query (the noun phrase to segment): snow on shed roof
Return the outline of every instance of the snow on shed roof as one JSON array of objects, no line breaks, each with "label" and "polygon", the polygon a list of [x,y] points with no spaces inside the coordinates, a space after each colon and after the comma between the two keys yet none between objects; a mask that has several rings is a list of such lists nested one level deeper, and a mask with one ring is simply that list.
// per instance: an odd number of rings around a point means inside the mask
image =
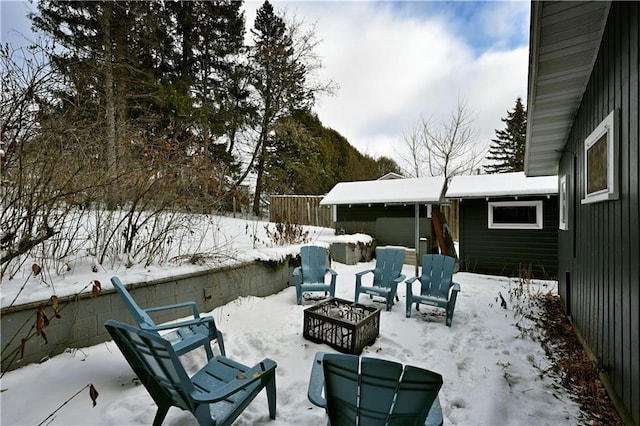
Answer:
[{"label": "snow on shed roof", "polygon": [[446,198],[465,198],[499,196],[549,195],[558,193],[558,176],[526,177],[524,172],[511,173],[457,176],[453,177],[446,193]]},{"label": "snow on shed roof", "polygon": [[412,178],[368,181],[342,182],[335,185],[321,201],[320,205],[374,204],[379,203],[399,204],[440,202],[445,180],[442,176],[434,177]]}]

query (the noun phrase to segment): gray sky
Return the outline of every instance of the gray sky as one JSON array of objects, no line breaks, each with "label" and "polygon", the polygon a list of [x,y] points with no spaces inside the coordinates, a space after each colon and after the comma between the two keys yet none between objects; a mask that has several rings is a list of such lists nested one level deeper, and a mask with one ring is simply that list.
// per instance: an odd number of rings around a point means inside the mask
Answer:
[{"label": "gray sky", "polygon": [[[316,108],[320,120],[346,137],[359,151],[376,157],[383,155],[399,160],[396,152],[402,149],[402,134],[418,123],[422,117],[438,122],[447,121],[460,98],[476,117],[474,123],[479,143],[488,145],[496,130],[505,128],[501,120],[514,105],[518,96],[526,102],[530,3],[526,1],[416,1],[394,2],[372,1],[275,1],[274,6],[310,26],[315,23],[317,36],[322,41],[317,48],[324,66],[318,77],[324,80],[333,79],[340,88],[334,96],[319,99]],[[0,0],[2,42],[19,40],[22,33],[30,37],[30,23],[24,15],[26,9],[35,9],[34,3]],[[256,10],[263,1],[247,1],[245,5],[247,30],[253,27]]]}]

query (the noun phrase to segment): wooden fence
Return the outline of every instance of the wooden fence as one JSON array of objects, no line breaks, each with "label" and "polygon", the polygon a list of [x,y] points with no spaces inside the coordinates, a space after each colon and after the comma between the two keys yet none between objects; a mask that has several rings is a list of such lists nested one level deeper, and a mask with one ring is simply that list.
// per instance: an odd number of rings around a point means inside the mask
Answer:
[{"label": "wooden fence", "polygon": [[327,206],[320,206],[319,203],[325,196],[301,195],[275,195],[270,197],[269,220],[272,222],[281,222],[294,223],[302,225],[306,225],[326,227],[333,227],[332,208]]}]

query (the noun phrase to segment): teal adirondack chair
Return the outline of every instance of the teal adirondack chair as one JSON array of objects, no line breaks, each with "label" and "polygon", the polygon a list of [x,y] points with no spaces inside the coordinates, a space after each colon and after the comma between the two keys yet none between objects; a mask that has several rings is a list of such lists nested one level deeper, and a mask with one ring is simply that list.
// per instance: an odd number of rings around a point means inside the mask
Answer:
[{"label": "teal adirondack chair", "polygon": [[325,408],[329,419],[327,424],[332,426],[409,425],[441,425],[443,421],[442,412],[438,395],[443,383],[442,376],[438,373],[408,365],[403,368],[402,364],[386,360],[352,355],[319,352],[315,356],[308,389],[308,399],[315,405]]},{"label": "teal adirondack chair", "polygon": [[153,426],[160,426],[172,406],[189,411],[194,415],[200,425],[231,425],[262,389],[266,388],[270,419],[276,419],[276,394],[275,371],[277,365],[273,360],[266,358],[256,365],[250,368],[223,356],[214,357],[203,367],[191,377],[187,374],[170,342],[153,332],[147,331],[109,319],[105,326],[133,370],[145,387],[158,407]]},{"label": "teal adirondack chair", "polygon": [[[420,277],[412,277],[406,281],[406,316],[408,319],[411,315],[411,307],[414,302],[418,310],[421,303],[427,305],[438,307],[446,310],[446,325],[450,327],[454,312],[458,292],[460,291],[460,285],[452,281],[455,265],[455,258],[438,254],[426,254],[422,256],[422,273]],[[413,294],[413,282],[419,279],[421,285],[419,294]]]},{"label": "teal adirondack chair", "polygon": [[[404,250],[388,248],[382,248],[377,250],[376,255],[376,262],[375,269],[367,270],[356,273],[356,285],[354,302],[358,302],[359,297],[361,293],[365,293],[371,296],[375,295],[380,296],[386,299],[386,310],[390,311],[395,299],[397,299],[397,285],[406,278],[401,272],[403,267],[405,255]],[[371,286],[366,286],[362,285],[362,277],[369,273],[373,273],[373,281]]]},{"label": "teal adirondack chair", "polygon": [[[176,353],[180,356],[202,346],[207,354],[207,359],[213,359],[213,354],[210,342],[216,340],[221,355],[225,356],[225,350],[222,332],[217,328],[213,317],[200,317],[197,305],[193,302],[187,302],[143,309],[137,304],[118,277],[114,276],[111,281],[129,311],[140,328],[158,333],[171,330],[161,336],[171,342]],[[177,309],[186,307],[191,307],[194,320],[184,321],[157,326],[148,313]]]},{"label": "teal adirondack chair", "polygon": [[[302,246],[300,252],[301,262],[301,266],[295,268],[293,273],[296,290],[297,305],[302,305],[302,296],[304,292],[321,291],[328,293],[331,297],[335,297],[335,292],[337,272],[327,265],[327,248],[318,246]],[[325,279],[327,273],[331,274],[330,284],[326,284]]]}]

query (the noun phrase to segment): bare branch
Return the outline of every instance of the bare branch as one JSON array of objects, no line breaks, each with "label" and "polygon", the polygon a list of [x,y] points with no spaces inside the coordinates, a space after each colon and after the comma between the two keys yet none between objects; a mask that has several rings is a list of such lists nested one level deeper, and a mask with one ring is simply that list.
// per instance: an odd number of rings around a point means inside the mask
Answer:
[{"label": "bare branch", "polygon": [[418,125],[404,134],[403,139],[408,152],[402,157],[409,166],[410,175],[419,176],[425,169],[430,176],[443,176],[448,180],[455,175],[469,174],[478,168],[484,157],[485,148],[477,142],[477,135],[473,125],[475,117],[466,105],[460,99],[455,109],[451,114],[448,121],[437,122],[423,117]]}]

